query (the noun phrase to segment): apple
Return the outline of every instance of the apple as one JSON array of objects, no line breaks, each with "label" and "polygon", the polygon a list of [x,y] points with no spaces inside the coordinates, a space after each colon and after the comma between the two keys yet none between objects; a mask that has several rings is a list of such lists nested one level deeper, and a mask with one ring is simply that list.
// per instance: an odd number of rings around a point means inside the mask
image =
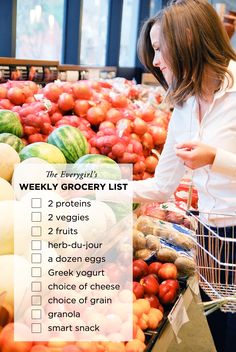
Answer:
[{"label": "apple", "polygon": [[167,284],[169,283],[162,282],[159,287],[159,299],[162,304],[169,304],[174,303],[175,300],[177,296],[177,292],[175,288],[169,285]]},{"label": "apple", "polygon": [[148,274],[148,267],[147,263],[143,260],[142,259],[138,259],[133,261],[133,278],[134,280],[138,280],[144,276]]},{"label": "apple", "polygon": [[159,308],[160,303],[159,300],[156,295],[152,294],[148,294],[144,295],[144,298],[148,300],[150,304],[150,305],[152,308],[156,308],[160,309]]},{"label": "apple", "polygon": [[154,274],[150,274],[144,277],[140,280],[140,284],[144,286],[144,292],[147,294],[158,294],[159,290],[159,284],[157,280],[153,275]]},{"label": "apple", "polygon": [[158,272],[162,265],[162,263],[160,262],[154,262],[150,264],[148,268],[149,274],[154,274],[158,276]]},{"label": "apple", "polygon": [[158,272],[158,277],[162,280],[173,279],[177,279],[177,270],[176,266],[172,263],[163,263],[161,267]]},{"label": "apple", "polygon": [[167,279],[169,280],[162,281],[162,284],[166,284],[172,287],[177,291],[179,291],[179,287],[180,288],[178,280],[171,279]]},{"label": "apple", "polygon": [[144,294],[144,288],[141,284],[137,282],[133,282],[133,293],[135,294],[136,298],[136,299],[143,298]]}]

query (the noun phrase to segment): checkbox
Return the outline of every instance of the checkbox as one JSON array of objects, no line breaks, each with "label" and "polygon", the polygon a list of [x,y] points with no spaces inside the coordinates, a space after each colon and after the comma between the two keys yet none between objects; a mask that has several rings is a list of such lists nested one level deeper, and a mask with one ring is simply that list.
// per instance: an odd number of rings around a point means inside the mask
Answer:
[{"label": "checkbox", "polygon": [[31,207],[34,208],[42,208],[42,199],[40,198],[32,198],[31,201]]},{"label": "checkbox", "polygon": [[34,264],[38,264],[42,263],[42,254],[38,253],[35,253],[31,254],[31,263]]},{"label": "checkbox", "polygon": [[31,277],[42,277],[42,269],[39,267],[32,267],[31,270]]},{"label": "checkbox", "polygon": [[38,323],[32,323],[31,326],[31,332],[34,333],[42,333],[42,324]]},{"label": "checkbox", "polygon": [[31,305],[34,306],[38,306],[42,305],[42,296],[38,295],[32,295],[31,298]]},{"label": "checkbox", "polygon": [[42,313],[41,309],[32,309],[31,312],[31,319],[42,319]]},{"label": "checkbox", "polygon": [[40,212],[32,212],[31,215],[31,222],[41,222],[42,220],[42,213]]},{"label": "checkbox", "polygon": [[41,237],[42,235],[42,227],[40,226],[32,226],[31,229],[31,236],[34,237]]},{"label": "checkbox", "polygon": [[31,282],[31,291],[34,292],[41,292],[42,290],[42,283],[39,281],[33,281],[35,282]]},{"label": "checkbox", "polygon": [[42,248],[42,241],[40,240],[32,240],[31,243],[31,250],[41,250]]}]

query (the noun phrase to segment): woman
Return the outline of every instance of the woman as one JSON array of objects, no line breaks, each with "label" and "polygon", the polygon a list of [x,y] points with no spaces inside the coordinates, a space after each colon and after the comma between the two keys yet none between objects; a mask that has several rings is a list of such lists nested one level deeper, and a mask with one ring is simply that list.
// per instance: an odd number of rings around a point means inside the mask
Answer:
[{"label": "woman", "polygon": [[[236,206],[236,56],[223,25],[212,6],[205,0],[176,0],[144,23],[140,36],[138,46],[140,60],[148,70],[152,72],[159,82],[166,89],[166,99],[175,107],[170,123],[166,142],[153,178],[147,180],[134,182],[134,201],[165,201],[172,195],[184,174],[186,166],[193,170],[193,182],[198,191],[199,199],[199,210],[204,216],[204,221],[211,226],[217,227],[233,226],[236,234],[236,216],[214,215],[218,214],[235,214]],[[226,343],[230,346],[230,337],[226,337],[224,342],[215,340],[218,351],[227,351]],[[236,324],[228,326],[228,332],[232,334],[231,339],[236,332]],[[218,337],[224,335],[221,321],[221,331],[217,332]],[[228,235],[233,236],[232,232]]]}]

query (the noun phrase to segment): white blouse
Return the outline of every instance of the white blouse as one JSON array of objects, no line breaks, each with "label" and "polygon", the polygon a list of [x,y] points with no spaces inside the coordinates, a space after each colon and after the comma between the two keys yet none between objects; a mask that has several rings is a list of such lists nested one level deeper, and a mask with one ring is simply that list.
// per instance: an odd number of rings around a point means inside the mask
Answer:
[{"label": "white blouse", "polygon": [[223,88],[214,95],[214,100],[200,122],[198,116],[198,108],[195,97],[189,98],[183,106],[175,108],[169,124],[167,139],[153,178],[141,181],[133,181],[134,201],[167,201],[176,189],[185,171],[185,167],[183,163],[175,153],[175,145],[181,143],[188,141],[199,141],[217,148],[216,156],[213,165],[204,166],[193,171],[193,183],[198,192],[199,198],[199,209],[201,213],[205,215],[205,220],[213,226],[223,226],[236,224],[236,62],[231,60],[228,68],[234,78],[234,82],[232,87],[226,89],[226,81]]}]

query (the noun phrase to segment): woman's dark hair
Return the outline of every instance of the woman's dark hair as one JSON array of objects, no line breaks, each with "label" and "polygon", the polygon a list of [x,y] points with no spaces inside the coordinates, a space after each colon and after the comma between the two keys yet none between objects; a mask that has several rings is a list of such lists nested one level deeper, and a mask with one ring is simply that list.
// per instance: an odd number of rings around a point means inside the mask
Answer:
[{"label": "woman's dark hair", "polygon": [[[202,85],[204,70],[208,67],[210,71],[215,73],[215,78],[219,79],[222,84],[226,76],[228,80],[228,86],[233,82],[233,78],[227,69],[230,59],[236,60],[236,55],[230,43],[229,38],[219,17],[213,7],[209,4],[207,0],[173,0],[168,6],[146,21],[141,30],[138,42],[138,53],[140,60],[143,64],[156,78],[163,87],[168,90],[167,96],[172,103],[182,105],[190,96],[195,95],[201,96],[203,89]],[[168,86],[162,73],[158,68],[153,66],[154,49],[152,47],[150,36],[150,31],[152,27],[156,23],[160,25],[160,46],[161,52],[173,73],[172,83]]]}]

